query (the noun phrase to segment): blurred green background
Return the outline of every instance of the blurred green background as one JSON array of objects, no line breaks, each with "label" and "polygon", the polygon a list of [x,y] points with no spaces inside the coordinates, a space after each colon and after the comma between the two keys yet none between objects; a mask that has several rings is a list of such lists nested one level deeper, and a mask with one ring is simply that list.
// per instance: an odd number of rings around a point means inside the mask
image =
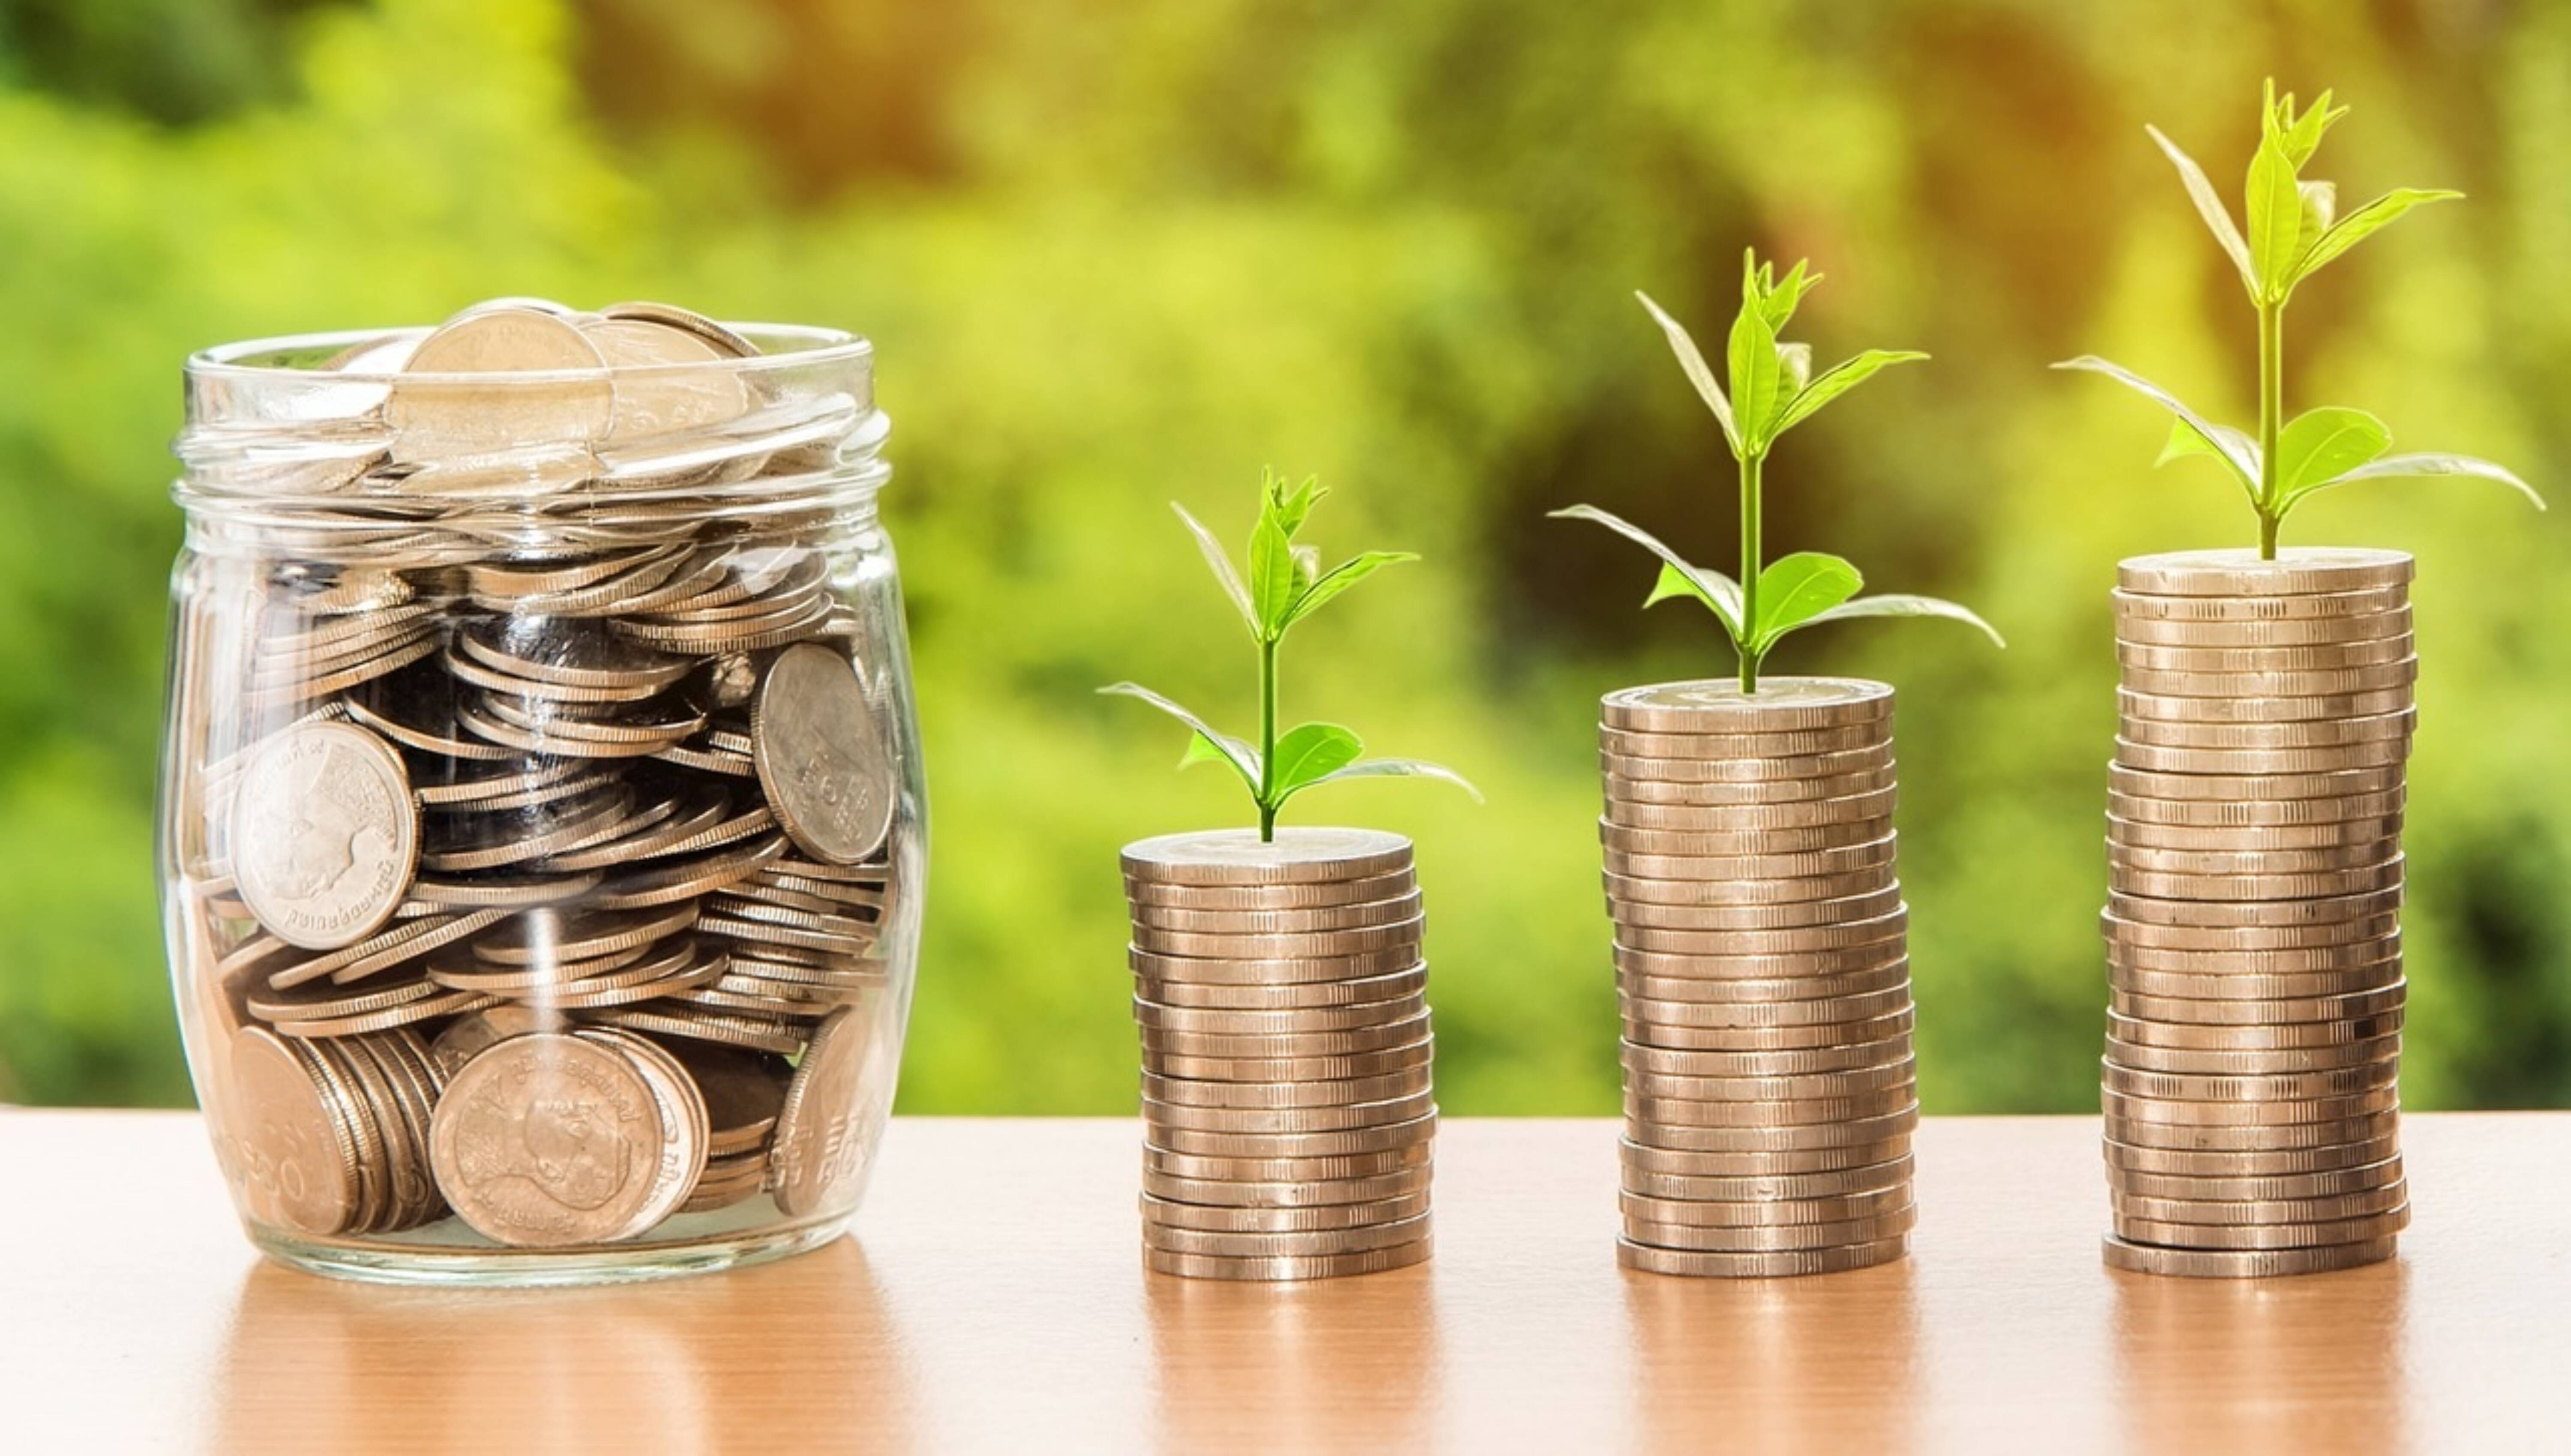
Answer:
[{"label": "blurred green background", "polygon": [[[2209,467],[2149,468],[2166,422],[2113,385],[2042,366],[2094,349],[2237,419],[2253,398],[2251,311],[2141,127],[2157,121],[2237,194],[2263,75],[2356,105],[2314,166],[2350,205],[2396,183],[2464,188],[2308,285],[2291,317],[2288,404],[2359,403],[2389,420],[2401,445],[2490,455],[2571,502],[2571,7],[2497,0],[2060,5],[2044,0],[1837,3],[1223,0],[0,0],[0,1099],[183,1104],[149,867],[180,359],[229,337],[435,319],[486,294],[665,298],[729,316],[841,323],[876,339],[898,473],[887,501],[909,588],[936,828],[928,932],[901,1106],[915,1112],[1118,1112],[1135,1096],[1115,850],[1131,836],[1238,820],[1240,793],[1214,772],[1173,773],[1181,738],[1150,711],[1090,691],[1130,676],[1238,724],[1252,712],[1253,657],[1166,504],[1178,497],[1238,540],[1264,464],[1331,483],[1313,540],[1424,552],[1297,633],[1287,713],[1353,724],[1377,750],[1443,758],[1481,782],[1487,806],[1430,783],[1354,784],[1288,811],[1414,833],[1431,902],[1442,1101],[1454,1113],[1612,1113],[1615,1015],[1596,874],[1595,696],[1620,685],[1725,671],[1719,635],[1693,608],[1636,609],[1654,574],[1641,552],[1545,510],[1594,501],[1715,562],[1735,552],[1724,447],[1631,293],[1638,285],[1719,340],[1748,242],[1830,274],[1796,323],[1825,363],[1866,344],[1931,350],[1796,434],[1770,466],[1770,543],[1846,553],[1881,587],[1972,602],[2011,637],[2005,656],[1943,624],[1868,624],[1797,637],[1774,668],[1878,675],[1897,683],[1923,1093],[1932,1111],[2094,1110],[2101,1013],[2102,792],[2114,717],[2107,593],[2119,555],[2254,540],[2251,516]],[[2417,482],[2319,499],[2288,538],[2415,549],[2422,702],[2411,823],[2409,1102],[2426,1108],[2571,1102],[2571,534],[2490,485]]]}]

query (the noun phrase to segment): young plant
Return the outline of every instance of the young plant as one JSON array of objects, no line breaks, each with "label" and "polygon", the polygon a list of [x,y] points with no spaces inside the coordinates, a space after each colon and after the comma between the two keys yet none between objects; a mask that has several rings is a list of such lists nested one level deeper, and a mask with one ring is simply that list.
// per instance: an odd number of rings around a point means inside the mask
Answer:
[{"label": "young plant", "polygon": [[1583,504],[1550,513],[1553,517],[1594,521],[1635,541],[1662,559],[1662,571],[1645,607],[1679,596],[1699,601],[1721,622],[1737,651],[1742,692],[1755,694],[1763,659],[1789,634],[1816,624],[1865,617],[1939,617],[1969,623],[2000,643],[1999,634],[1967,608],[1939,599],[1901,593],[1859,597],[1864,578],[1850,562],[1821,552],[1795,552],[1762,566],[1763,464],[1781,436],[1888,365],[1927,358],[1916,351],[1866,350],[1814,376],[1809,344],[1782,342],[1780,336],[1803,294],[1821,280],[1800,260],[1781,278],[1751,252],[1745,253],[1744,302],[1730,334],[1727,357],[1730,392],[1718,381],[1689,333],[1646,295],[1636,295],[1660,326],[1689,379],[1719,424],[1739,466],[1741,578],[1690,563],[1657,539],[1612,514]]},{"label": "young plant", "polygon": [[1174,501],[1173,508],[1195,538],[1211,570],[1258,646],[1260,667],[1260,729],[1257,743],[1219,732],[1191,711],[1137,684],[1120,683],[1099,691],[1141,699],[1186,725],[1193,732],[1180,767],[1216,760],[1230,765],[1249,788],[1257,808],[1262,841],[1273,841],[1277,813],[1295,794],[1320,784],[1364,777],[1423,776],[1451,781],[1479,799],[1479,791],[1453,770],[1421,759],[1362,757],[1362,742],[1352,730],[1334,724],[1307,723],[1279,734],[1279,653],[1287,631],[1334,598],[1386,566],[1418,559],[1413,553],[1368,551],[1322,572],[1316,548],[1293,541],[1315,503],[1326,493],[1311,477],[1295,487],[1271,471],[1263,482],[1259,519],[1251,537],[1246,582],[1213,533]]},{"label": "young plant", "polygon": [[2257,313],[2260,399],[2257,438],[2200,416],[2169,392],[2106,360],[2086,355],[2054,366],[2103,373],[2154,400],[2177,417],[2158,463],[2192,455],[2214,459],[2244,490],[2259,519],[2262,558],[2276,558],[2281,525],[2297,504],[2319,490],[2366,479],[2458,475],[2483,477],[2518,489],[2541,511],[2545,502],[2524,480],[2493,462],[2452,454],[2387,454],[2392,439],[2385,423],[2362,409],[2321,405],[2286,421],[2282,412],[2284,312],[2299,284],[2357,243],[2422,205],[2461,198],[2460,192],[2398,188],[2343,216],[2336,216],[2334,184],[2300,177],[2327,129],[2346,114],[2325,90],[2311,109],[2298,113],[2292,93],[2280,100],[2271,79],[2263,97],[2261,143],[2249,167],[2245,201],[2246,239],[2201,168],[2156,128],[2145,129],[2172,162],[2203,221],[2234,264]]}]

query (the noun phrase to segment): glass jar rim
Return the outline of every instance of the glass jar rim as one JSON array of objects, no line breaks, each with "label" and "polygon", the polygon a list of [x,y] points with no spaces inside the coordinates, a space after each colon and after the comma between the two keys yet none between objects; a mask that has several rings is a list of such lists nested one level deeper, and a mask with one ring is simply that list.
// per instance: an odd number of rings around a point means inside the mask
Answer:
[{"label": "glass jar rim", "polygon": [[[604,376],[704,375],[714,371],[745,373],[848,365],[871,366],[872,340],[844,330],[816,325],[724,321],[723,326],[764,347],[761,354],[737,358],[565,369],[502,371],[431,371],[323,369],[317,362],[357,344],[427,336],[437,325],[347,329],[255,338],[201,348],[188,356],[184,370],[191,381],[236,383],[247,386],[300,384],[317,380],[387,384],[488,384],[497,379],[536,384],[583,380]],[[312,355],[315,362],[273,362],[274,357]],[[786,345],[781,351],[771,349],[771,342]]]}]

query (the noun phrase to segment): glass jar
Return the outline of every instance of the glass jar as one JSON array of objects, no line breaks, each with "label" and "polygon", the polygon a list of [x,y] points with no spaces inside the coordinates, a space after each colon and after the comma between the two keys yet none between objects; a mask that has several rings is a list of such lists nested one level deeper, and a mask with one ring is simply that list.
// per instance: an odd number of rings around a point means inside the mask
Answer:
[{"label": "glass jar", "polygon": [[891,1102],[913,977],[925,855],[923,783],[894,554],[875,515],[887,421],[873,405],[869,343],[825,329],[723,325],[662,305],[622,305],[594,315],[513,299],[427,329],[267,340],[213,349],[189,360],[179,500],[188,529],[176,570],[157,857],[178,1002],[195,1088],[249,1236],[284,1262],[340,1275],[421,1281],[570,1282],[711,1268],[815,1246],[841,1231],[860,1198]]}]

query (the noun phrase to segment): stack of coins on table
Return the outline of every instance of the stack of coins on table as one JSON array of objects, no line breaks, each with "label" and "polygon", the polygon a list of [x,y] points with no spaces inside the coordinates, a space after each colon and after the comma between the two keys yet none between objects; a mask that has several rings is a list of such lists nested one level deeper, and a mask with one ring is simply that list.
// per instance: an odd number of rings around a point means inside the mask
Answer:
[{"label": "stack of coins on table", "polygon": [[1392,833],[1290,827],[1266,844],[1248,830],[1171,835],[1130,844],[1122,857],[1132,919],[1146,1142],[1141,1206],[1147,1265],[1170,1274],[1233,1279],[1298,1279],[1371,1272],[1417,1263],[1429,1256],[1430,1161],[1435,1124],[1421,906],[1409,841]]},{"label": "stack of coins on table", "polygon": [[1732,684],[1677,684],[1612,693],[1603,702],[1604,855],[1624,1032],[1625,1114],[1620,1260],[1629,1267],[1678,1275],[1770,1276],[1853,1269],[1902,1256],[1914,1220],[1909,1140],[1917,1119],[1905,910],[1896,874],[1890,688],[1833,678],[1773,680],[1746,697]]},{"label": "stack of coins on table", "polygon": [[2245,552],[2186,553],[2124,562],[2116,595],[2121,721],[2109,799],[2110,898],[2104,917],[2112,1001],[2102,1083],[2113,1220],[2104,1255],[2116,1267],[2175,1275],[2256,1276],[2341,1268],[2388,1258],[2409,1215],[2398,1144],[2397,1072],[2405,990],[2399,936],[2405,763],[2415,719],[2407,555],[2369,551],[2302,551],[2265,563]]}]

